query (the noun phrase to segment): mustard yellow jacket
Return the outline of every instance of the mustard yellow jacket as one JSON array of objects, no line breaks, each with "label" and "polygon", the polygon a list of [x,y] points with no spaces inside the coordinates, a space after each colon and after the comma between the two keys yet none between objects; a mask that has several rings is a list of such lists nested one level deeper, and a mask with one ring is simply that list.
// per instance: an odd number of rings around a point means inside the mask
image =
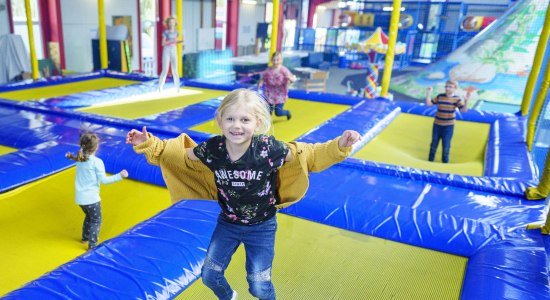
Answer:
[{"label": "mustard yellow jacket", "polygon": [[[185,199],[209,199],[218,200],[214,177],[213,173],[202,162],[189,159],[186,154],[185,148],[194,148],[197,144],[185,134],[173,139],[161,140],[149,133],[148,140],[134,147],[135,152],[146,156],[148,163],[160,166],[163,178],[171,195],[172,203]],[[290,142],[286,144],[292,152],[293,159],[282,166],[278,171],[278,190],[280,197],[280,202],[276,206],[280,208],[288,206],[297,202],[305,195],[309,186],[308,173],[321,171],[346,158],[351,152],[351,147],[340,149],[338,145],[339,137],[327,142],[314,144],[298,142]]]}]

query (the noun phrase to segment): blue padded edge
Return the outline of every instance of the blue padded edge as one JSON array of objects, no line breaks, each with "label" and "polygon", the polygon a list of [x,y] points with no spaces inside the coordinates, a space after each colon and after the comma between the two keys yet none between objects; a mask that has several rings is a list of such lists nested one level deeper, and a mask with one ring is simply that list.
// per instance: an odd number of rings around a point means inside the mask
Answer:
[{"label": "blue padded edge", "polygon": [[188,129],[188,128],[214,119],[216,110],[221,103],[221,99],[211,99],[202,102],[187,106],[186,107],[141,118],[135,120],[156,124],[162,124],[165,129],[170,128],[175,131],[180,131]]},{"label": "blue padded edge", "polygon": [[54,76],[47,78],[42,78],[32,81],[33,82],[24,81],[13,83],[9,83],[4,85],[0,85],[0,92],[5,92],[26,89],[48,86],[67,83],[76,82],[94,79],[100,78],[105,76],[105,71],[98,71],[90,73],[82,74],[78,74],[66,76]]},{"label": "blue padded edge", "polygon": [[502,240],[481,249],[469,258],[463,285],[461,299],[535,299],[539,300],[550,299],[549,270],[547,266],[549,261],[548,256],[550,248],[550,238],[541,236],[539,231],[530,233],[525,237]]},{"label": "blue padded edge", "polygon": [[330,93],[312,92],[308,92],[304,90],[297,90],[291,89],[288,94],[290,98],[309,100],[320,102],[339,104],[348,105],[355,105],[362,101],[370,101],[360,97],[354,97],[346,95],[336,94]]},{"label": "blue padded edge", "polygon": [[[358,103],[342,113],[311,130],[299,138],[297,141],[313,143],[332,139],[342,134],[342,132],[348,129],[357,131],[363,136],[360,144],[353,146],[359,148],[366,144],[392,122],[395,117],[399,114],[400,108],[387,101],[363,101]],[[361,120],[359,123],[357,120]]]},{"label": "blue padded edge", "polygon": [[91,106],[95,104],[106,103],[121,99],[121,98],[135,96],[158,91],[158,81],[151,81],[149,82],[142,82],[138,84],[133,84],[99,90],[94,90],[58,97],[50,98],[38,101],[33,105],[42,106],[46,106],[57,107],[67,109],[74,109]]},{"label": "blue padded edge", "polygon": [[43,177],[50,175],[72,166],[74,162],[65,158],[65,153],[69,151],[73,152],[78,151],[78,146],[59,144],[53,141],[40,144],[0,156],[0,193]]},{"label": "blue padded edge", "polygon": [[249,85],[236,83],[230,84],[221,84],[209,83],[201,81],[191,79],[187,79],[183,78],[182,81],[184,86],[195,87],[200,88],[211,89],[229,91],[240,88],[248,88],[252,89],[254,88]]},{"label": "blue padded edge", "polygon": [[24,81],[0,85],[0,92],[4,92],[48,86],[88,80],[104,77],[110,77],[120,79],[139,81],[146,81],[153,80],[153,77],[149,77],[136,73],[125,73],[107,70],[99,70],[99,71],[81,74],[76,74],[64,76],[54,76],[46,78],[40,78],[31,82]]},{"label": "blue padded edge", "polygon": [[117,237],[101,243],[98,247],[71,261],[20,288],[5,295],[3,299],[112,299],[118,298],[131,299],[170,299],[177,295],[199,277],[206,252],[219,212],[219,205],[213,201],[192,200],[177,203],[148,220],[141,223]]}]

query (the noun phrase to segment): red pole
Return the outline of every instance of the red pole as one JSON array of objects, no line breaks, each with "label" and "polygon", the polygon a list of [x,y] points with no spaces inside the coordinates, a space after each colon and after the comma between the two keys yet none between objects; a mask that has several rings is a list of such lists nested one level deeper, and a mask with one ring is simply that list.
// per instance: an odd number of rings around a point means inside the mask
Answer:
[{"label": "red pole", "polygon": [[315,0],[309,0],[308,15],[307,22],[307,26],[308,28],[312,28],[313,24],[313,21],[316,9],[318,4],[316,3],[319,1]]},{"label": "red pole", "polygon": [[136,0],[137,4],[137,28],[138,28],[137,32],[138,46],[138,68],[139,72],[142,72],[142,51],[141,28],[141,13],[140,0]]},{"label": "red pole", "polygon": [[10,32],[11,33],[13,34],[14,33],[14,29],[12,13],[11,6],[11,1],[9,0],[7,0],[7,10],[9,22]]},{"label": "red pole", "polygon": [[283,51],[282,44],[284,33],[284,17],[286,9],[285,7],[286,5],[286,0],[280,0],[279,5],[280,3],[279,15],[278,26],[277,47],[277,51]]},{"label": "red pole", "polygon": [[[162,35],[165,29],[164,22],[165,19],[170,16],[171,7],[170,9],[171,1],[169,0],[158,0],[158,12],[159,18],[157,21],[157,70],[159,75],[162,70]],[[178,22],[182,22],[179,19]]]},{"label": "red pole", "polygon": [[236,30],[239,24],[238,19],[239,21],[239,0],[228,0],[228,10],[226,34],[227,36],[227,46],[232,49],[234,57],[238,55],[238,30]]},{"label": "red pole", "polygon": [[44,57],[49,57],[47,49],[47,45],[50,40],[51,42],[51,38],[52,32],[56,29],[53,29],[51,25],[50,17],[54,18],[55,16],[50,15],[49,10],[48,0],[38,0],[38,7],[40,22],[40,29],[42,36],[42,45]]},{"label": "red pole", "polygon": [[65,63],[64,44],[63,31],[62,18],[60,4],[60,0],[56,0],[54,1],[55,5],[55,9],[56,15],[55,21],[57,26],[56,27],[58,30],[55,36],[56,40],[59,44],[60,58],[60,64],[61,70],[65,69],[66,67]]}]

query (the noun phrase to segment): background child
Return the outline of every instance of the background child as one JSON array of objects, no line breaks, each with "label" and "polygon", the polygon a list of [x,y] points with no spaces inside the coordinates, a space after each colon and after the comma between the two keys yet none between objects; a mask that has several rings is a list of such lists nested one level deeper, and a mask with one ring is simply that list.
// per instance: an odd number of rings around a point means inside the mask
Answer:
[{"label": "background child", "polygon": [[427,88],[425,101],[427,106],[437,105],[437,110],[434,121],[432,132],[432,141],[430,146],[429,161],[434,161],[435,154],[440,140],[442,140],[443,153],[442,154],[442,163],[449,163],[449,157],[451,144],[451,140],[453,135],[457,107],[461,112],[466,112],[468,108],[468,103],[470,96],[470,92],[468,91],[464,100],[458,95],[456,94],[458,87],[458,82],[453,80],[448,80],[445,85],[445,93],[437,95],[433,100],[430,96],[433,90],[432,86]]},{"label": "background child", "polygon": [[99,190],[100,183],[105,184],[109,184],[119,181],[128,176],[127,171],[123,169],[121,172],[113,176],[106,175],[103,161],[94,155],[98,149],[99,139],[96,134],[87,133],[80,136],[80,149],[76,156],[69,152],[66,157],[76,162],[75,195],[75,201],[81,208],[85,214],[82,235],[82,243],[88,242],[88,249],[92,249],[97,245],[99,232],[102,220]]},{"label": "background child", "polygon": [[296,76],[291,73],[287,68],[282,65],[283,60],[281,52],[274,52],[271,59],[272,65],[262,72],[260,80],[258,84],[258,89],[261,89],[265,83],[265,90],[264,92],[267,100],[270,105],[270,109],[275,111],[275,116],[286,116],[288,121],[291,117],[291,113],[287,110],[284,110],[283,107],[287,100],[288,96],[288,86],[297,80]]},{"label": "background child", "polygon": [[[232,289],[223,274],[239,244],[244,243],[247,258],[246,268],[250,294],[261,299],[275,299],[275,290],[271,280],[271,271],[274,254],[275,235],[277,227],[276,215],[277,205],[283,202],[294,203],[305,194],[308,185],[307,172],[311,170],[321,170],[345,158],[349,154],[351,146],[361,137],[354,131],[345,131],[342,136],[324,144],[284,143],[264,134],[270,129],[271,115],[266,104],[255,92],[239,88],[225,97],[216,113],[216,119],[224,135],[214,137],[196,146],[185,134],[176,139],[161,141],[148,133],[144,127],[142,131],[132,130],[127,134],[127,143],[132,143],[137,153],[145,153],[149,163],[159,164],[173,199],[180,200],[184,197],[212,198],[217,199],[221,209],[202,270],[202,281],[221,299],[236,299],[236,293]],[[287,168],[286,175],[278,177],[278,173],[282,173]],[[185,167],[196,169],[186,172]],[[200,192],[200,184],[206,189]],[[187,189],[188,193],[180,193]]]},{"label": "background child", "polygon": [[167,28],[162,35],[163,36],[162,43],[163,48],[162,57],[162,69],[159,81],[159,92],[162,92],[163,88],[168,72],[168,68],[171,67],[171,71],[175,86],[178,93],[179,93],[180,89],[178,69],[177,43],[181,43],[182,41],[178,39],[178,33],[176,29],[177,23],[175,17],[169,17],[165,19],[164,23]]}]

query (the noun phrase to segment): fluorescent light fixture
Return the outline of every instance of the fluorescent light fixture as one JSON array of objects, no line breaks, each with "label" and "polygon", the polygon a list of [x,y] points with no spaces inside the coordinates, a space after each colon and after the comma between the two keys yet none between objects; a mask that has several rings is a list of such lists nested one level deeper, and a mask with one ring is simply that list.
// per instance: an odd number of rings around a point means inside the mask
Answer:
[{"label": "fluorescent light fixture", "polygon": [[255,0],[242,0],[241,3],[244,4],[257,5],[257,1]]}]

